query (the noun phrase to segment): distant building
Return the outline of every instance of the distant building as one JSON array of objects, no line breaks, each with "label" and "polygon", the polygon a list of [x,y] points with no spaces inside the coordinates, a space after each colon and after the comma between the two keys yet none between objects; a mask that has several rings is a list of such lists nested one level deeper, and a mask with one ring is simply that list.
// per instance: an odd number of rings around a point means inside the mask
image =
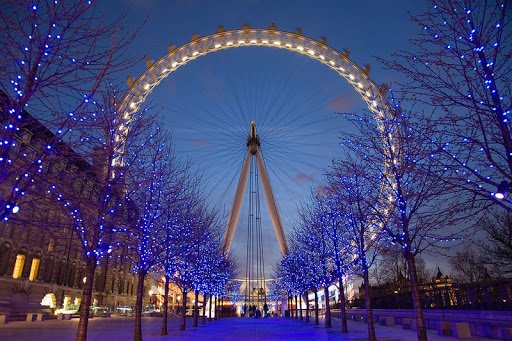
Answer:
[{"label": "distant building", "polygon": [[[489,278],[480,282],[472,283],[459,283],[454,281],[448,276],[443,274],[438,267],[436,275],[432,277],[430,282],[426,283],[418,283],[418,289],[422,306],[426,309],[483,309],[506,310],[512,309],[512,281],[506,278],[496,279]],[[394,309],[411,309],[413,305],[409,281],[405,276],[401,275],[395,283],[389,283],[379,286],[372,286],[371,290],[372,304],[373,308]],[[362,308],[365,306],[364,301],[364,286],[359,287],[359,298],[350,303],[352,306]]]}]

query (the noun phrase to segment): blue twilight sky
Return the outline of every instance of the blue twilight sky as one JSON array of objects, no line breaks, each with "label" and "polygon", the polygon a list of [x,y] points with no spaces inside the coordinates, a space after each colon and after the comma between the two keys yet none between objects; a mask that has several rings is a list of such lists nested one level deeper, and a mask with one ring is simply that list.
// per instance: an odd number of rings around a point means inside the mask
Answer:
[{"label": "blue twilight sky", "polygon": [[[261,139],[262,150],[286,232],[291,231],[297,216],[297,208],[311,190],[322,181],[322,175],[331,162],[341,152],[338,144],[340,132],[347,128],[335,112],[350,112],[364,110],[364,103],[342,78],[324,66],[304,56],[285,51],[261,47],[246,47],[222,51],[207,55],[184,66],[160,84],[149,98],[152,107],[160,111],[165,123],[172,132],[177,156],[189,158],[202,174],[211,205],[217,207],[227,217],[232,203],[243,159],[250,120],[255,119]],[[366,1],[274,1],[252,0],[209,1],[191,0],[112,0],[97,2],[98,13],[110,21],[122,14],[127,13],[127,31],[140,29],[129,53],[136,57],[157,59],[165,55],[169,42],[178,46],[188,42],[194,32],[203,35],[214,33],[219,24],[226,29],[240,28],[246,22],[253,27],[266,27],[273,22],[281,29],[291,31],[300,26],[305,35],[312,38],[327,37],[328,44],[337,50],[350,49],[351,59],[361,66],[368,63],[372,66],[371,76],[379,84],[393,81],[397,76],[382,69],[374,57],[389,58],[393,51],[409,48],[408,40],[417,34],[419,28],[410,21],[410,13],[419,13],[429,4],[420,0]],[[266,209],[266,203],[261,202],[266,273],[270,272],[280,253]],[[241,273],[245,274],[245,248],[247,236],[247,202],[244,203],[232,249],[240,264]],[[141,62],[126,74],[136,78],[145,70],[145,63]]]}]

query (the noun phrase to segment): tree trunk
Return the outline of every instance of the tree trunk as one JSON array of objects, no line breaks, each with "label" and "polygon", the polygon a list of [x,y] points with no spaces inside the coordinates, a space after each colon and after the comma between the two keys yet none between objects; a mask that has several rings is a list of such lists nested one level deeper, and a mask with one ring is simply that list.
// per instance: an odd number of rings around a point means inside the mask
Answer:
[{"label": "tree trunk", "polygon": [[325,306],[325,324],[326,328],[331,328],[332,326],[331,316],[330,311],[329,297],[329,293],[328,286],[324,286]]},{"label": "tree trunk", "polygon": [[164,298],[164,300],[163,304],[164,306],[163,313],[163,317],[161,333],[162,336],[167,335],[168,335],[167,325],[168,323],[168,307],[169,287],[169,283],[170,279],[169,276],[165,276]]},{"label": "tree trunk", "polygon": [[135,313],[134,341],[142,341],[141,321],[144,290],[144,281],[146,274],[146,270],[139,269],[137,274],[138,274],[137,294],[136,298]]},{"label": "tree trunk", "polygon": [[293,299],[292,297],[288,297],[289,305],[290,317],[292,318],[294,317],[293,312]]},{"label": "tree trunk", "polygon": [[209,306],[208,321],[211,322],[212,320],[212,300],[213,298],[211,293],[209,296]]},{"label": "tree trunk", "polygon": [[202,314],[203,312],[202,320],[202,324],[205,324],[206,322],[206,302],[207,304],[206,300],[207,294],[205,293],[203,293],[203,297]]},{"label": "tree trunk", "polygon": [[302,301],[302,295],[299,294],[298,296],[299,298],[299,308],[300,316],[300,320],[303,320],[303,316]]},{"label": "tree trunk", "polygon": [[410,284],[415,316],[417,329],[417,335],[418,341],[427,341],[427,335],[423,315],[423,311],[419,295],[417,275],[415,261],[414,257],[410,252],[405,255],[408,267],[409,280]]},{"label": "tree trunk", "polygon": [[218,317],[219,319],[222,318],[223,310],[224,302],[224,298],[223,296],[220,300],[220,303],[218,313]]},{"label": "tree trunk", "polygon": [[218,300],[217,296],[215,296],[214,309],[214,320],[217,320],[218,312]]},{"label": "tree trunk", "polygon": [[340,297],[340,310],[342,326],[342,333],[348,333],[347,318],[345,302],[346,299],[345,294],[343,282],[343,278],[341,275],[339,278],[339,283],[340,289],[339,287]]},{"label": "tree trunk", "polygon": [[309,304],[308,295],[308,291],[306,291],[304,295],[304,299],[306,303],[306,313],[305,322],[308,323],[310,322],[310,315]]},{"label": "tree trunk", "polygon": [[85,341],[87,337],[87,333],[89,314],[90,307],[92,299],[93,286],[93,282],[96,265],[96,257],[91,257],[87,259],[86,268],[86,281],[84,287],[82,291],[82,298],[80,308],[80,318],[77,331],[76,341]]},{"label": "tree trunk", "polygon": [[298,319],[298,300],[297,296],[299,295],[294,295],[295,301],[295,319]]},{"label": "tree trunk", "polygon": [[185,330],[186,325],[187,301],[187,290],[185,289],[183,290],[182,291],[183,295],[182,312],[182,316],[181,321],[180,330]]},{"label": "tree trunk", "polygon": [[376,341],[376,337],[374,324],[373,315],[371,304],[371,297],[369,279],[368,273],[368,269],[363,269],[363,282],[365,290],[365,301],[367,312],[367,320],[368,336],[368,340],[371,341]]},{"label": "tree trunk", "polygon": [[197,327],[198,326],[198,322],[199,312],[198,305],[199,291],[197,290],[195,290],[195,294],[194,309],[194,316],[193,327]]},{"label": "tree trunk", "polygon": [[319,325],[319,320],[318,303],[318,294],[316,288],[315,291],[315,325]]}]

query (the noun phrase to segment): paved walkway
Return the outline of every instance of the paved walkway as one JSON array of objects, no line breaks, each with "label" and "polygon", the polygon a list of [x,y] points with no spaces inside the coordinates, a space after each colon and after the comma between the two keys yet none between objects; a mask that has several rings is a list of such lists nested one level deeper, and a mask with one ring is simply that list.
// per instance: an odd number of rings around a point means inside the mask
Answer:
[{"label": "paved walkway", "polygon": [[[341,334],[340,320],[334,319],[333,328],[327,329],[321,325],[307,325],[303,321],[287,318],[250,319],[228,318],[221,319],[195,328],[191,326],[193,320],[187,320],[187,330],[183,332],[178,330],[179,320],[171,318],[169,322],[169,335],[165,337],[160,336],[161,318],[143,318],[143,330],[144,340],[156,341],[177,340],[185,341],[222,340],[232,341],[273,340],[343,340],[360,341],[367,340],[366,323],[349,321],[349,334]],[[5,341],[24,340],[28,341],[42,340],[47,341],[54,340],[61,341],[74,340],[78,319],[67,321],[21,322],[14,322],[0,326],[0,340]],[[133,318],[96,318],[90,321],[90,327],[88,333],[88,341],[127,341],[133,339]],[[376,332],[379,340],[391,341],[406,340],[416,340],[415,331],[405,330],[398,326],[392,327],[376,326]],[[456,341],[454,337],[441,337],[434,331],[428,331],[429,341]],[[491,339],[475,337],[467,340],[473,340],[486,341]]]}]

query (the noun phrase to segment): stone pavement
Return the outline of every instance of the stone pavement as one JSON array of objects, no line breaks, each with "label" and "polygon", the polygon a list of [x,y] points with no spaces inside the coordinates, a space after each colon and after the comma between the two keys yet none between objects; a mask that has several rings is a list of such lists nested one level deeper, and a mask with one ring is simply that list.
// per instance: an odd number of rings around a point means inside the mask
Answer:
[{"label": "stone pavement", "polygon": [[[367,339],[366,325],[362,322],[349,321],[349,334],[340,334],[341,325],[339,319],[333,319],[333,328],[327,329],[322,325],[307,325],[303,321],[287,318],[249,319],[225,318],[193,328],[191,319],[187,319],[187,331],[179,331],[179,319],[170,318],[169,325],[169,335],[165,337],[160,336],[161,318],[149,318],[143,318],[143,330],[144,340],[157,341],[175,340],[188,341],[217,340],[237,341],[268,340],[342,340],[361,341]],[[68,321],[14,322],[0,326],[0,341],[23,341],[42,340],[47,341],[54,340],[61,341],[74,340],[78,319]],[[133,339],[133,318],[126,318],[114,317],[110,318],[97,318],[90,320],[88,335],[88,341],[128,341]],[[415,331],[405,330],[398,326],[392,327],[376,326],[377,339],[386,341],[415,340],[416,336]],[[428,337],[429,341],[455,341],[456,338],[438,336],[436,332],[428,330]],[[483,341],[492,340],[478,337],[466,340]]]}]

